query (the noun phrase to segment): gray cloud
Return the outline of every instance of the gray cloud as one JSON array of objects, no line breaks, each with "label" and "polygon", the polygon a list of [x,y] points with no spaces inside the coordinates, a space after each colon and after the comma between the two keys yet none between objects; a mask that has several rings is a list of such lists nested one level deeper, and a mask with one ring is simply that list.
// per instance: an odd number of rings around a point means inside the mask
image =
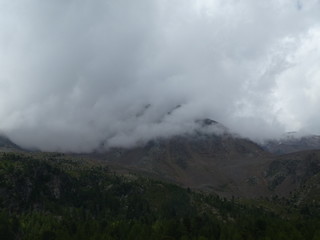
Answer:
[{"label": "gray cloud", "polygon": [[231,130],[244,136],[256,139],[275,137],[286,131],[298,130],[320,134],[318,106],[320,102],[320,51],[320,2],[316,0],[303,1],[281,0],[260,1],[250,0],[241,1],[231,0],[158,0],[154,1],[142,0],[133,1],[115,0],[78,1],[2,0],[0,6],[0,130],[22,145],[47,150],[74,151],[90,151],[104,142],[106,147],[115,146],[130,146],[154,137],[163,137],[190,131],[195,128],[194,121],[201,118],[212,118],[228,126]]}]

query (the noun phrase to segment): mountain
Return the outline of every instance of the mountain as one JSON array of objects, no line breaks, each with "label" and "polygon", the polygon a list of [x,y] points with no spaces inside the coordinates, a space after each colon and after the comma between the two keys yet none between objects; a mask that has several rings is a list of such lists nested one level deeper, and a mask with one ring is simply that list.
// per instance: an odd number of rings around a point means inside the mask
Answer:
[{"label": "mountain", "polygon": [[128,149],[122,148],[114,148],[104,152],[99,151],[88,154],[73,154],[36,152],[26,152],[5,137],[0,138],[0,217],[0,239],[160,239],[213,239],[217,240],[250,239],[320,239],[320,151],[314,150],[302,151],[279,155],[271,153],[252,141],[232,134],[222,124],[209,119],[197,120],[199,127],[192,133],[166,138],[152,140],[143,145]]},{"label": "mountain", "polygon": [[211,239],[215,240],[278,239],[299,239],[304,240],[319,239],[319,205],[312,204],[296,203],[288,199],[284,201],[279,198],[250,200],[234,198],[228,200],[214,194],[198,192],[172,184],[133,174],[120,175],[113,172],[105,162],[75,158],[63,154],[49,153],[0,153],[0,238],[5,240],[26,239],[66,240],[91,239],[97,240],[110,239],[118,240],[123,239],[153,239],[157,240],[168,239]]},{"label": "mountain", "polygon": [[[116,172],[134,172],[138,174],[166,181],[195,189],[214,192],[221,196],[230,197],[234,196],[250,198],[278,196],[289,197],[294,192],[299,191],[303,198],[306,192],[302,191],[303,185],[313,182],[309,179],[317,178],[320,169],[316,167],[320,163],[318,151],[306,151],[280,155],[271,153],[252,141],[230,133],[226,127],[215,121],[208,119],[198,120],[199,127],[195,132],[164,139],[158,139],[150,141],[144,145],[129,149],[119,148],[114,148],[102,153],[89,154],[87,157],[106,161]],[[207,129],[212,127],[219,129],[208,133]],[[318,185],[314,183],[312,189],[316,189]],[[309,138],[308,142],[312,142]]]},{"label": "mountain", "polygon": [[268,151],[277,154],[283,154],[302,151],[307,150],[320,150],[320,136],[316,135],[305,136],[301,137],[297,136],[293,133],[289,134],[288,134],[284,137],[278,140],[272,140],[266,141],[264,145],[262,146]]},{"label": "mountain", "polygon": [[0,135],[0,151],[15,151],[22,150],[22,148],[16,144],[11,141],[10,139],[3,135]]},{"label": "mountain", "polygon": [[[263,196],[270,197],[274,195],[288,197],[294,192],[298,191],[302,198],[310,193],[303,191],[303,186],[307,184],[311,192],[317,192],[317,181],[311,179],[317,179],[318,173],[319,155],[317,151],[306,151],[280,155],[271,153],[252,141],[230,133],[226,127],[212,119],[203,119],[195,121],[199,126],[194,132],[169,138],[154,139],[145,144],[128,149],[124,148],[114,148],[103,152],[99,151],[88,154],[68,154],[72,157],[103,161],[112,169],[119,174],[133,173],[176,184],[194,189],[217,193],[221,196],[230,197],[234,196],[238,197],[255,198]],[[8,138],[2,137],[0,141],[0,148],[4,151],[22,151],[20,147],[13,143]],[[314,136],[299,142],[316,143],[318,138]]]},{"label": "mountain", "polygon": [[275,158],[268,166],[265,172],[265,178],[268,183],[270,189],[271,189],[280,196],[285,196],[287,197],[291,195],[295,197],[297,201],[311,202],[314,201],[320,201],[320,150],[316,151],[302,151],[302,152],[286,154]]},{"label": "mountain", "polygon": [[[263,171],[270,160],[271,155],[257,144],[251,141],[229,133],[223,125],[210,119],[198,120],[199,128],[194,133],[176,136],[166,139],[157,139],[150,141],[143,146],[128,149],[120,148],[113,148],[106,152],[86,155],[90,158],[94,158],[105,161],[119,171],[131,171],[182,185],[188,187],[216,192],[224,196],[255,196],[268,195],[269,191],[268,187],[264,180]],[[211,133],[206,133],[208,128],[215,128]]]}]

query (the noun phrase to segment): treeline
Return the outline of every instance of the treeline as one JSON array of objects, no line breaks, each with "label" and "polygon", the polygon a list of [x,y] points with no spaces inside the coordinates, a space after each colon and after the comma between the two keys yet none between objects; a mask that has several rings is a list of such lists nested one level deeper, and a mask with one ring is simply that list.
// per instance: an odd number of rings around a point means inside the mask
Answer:
[{"label": "treeline", "polygon": [[[0,155],[0,239],[60,240],[65,239],[156,239],[200,240],[211,239],[217,240],[284,239],[301,239],[312,240],[320,239],[320,218],[310,206],[295,207],[283,217],[279,213],[291,206],[282,205],[278,202],[268,201],[269,209],[261,207],[262,204],[241,203],[237,200],[226,200],[212,194],[198,193],[170,184],[133,175],[121,176],[110,171],[106,165],[84,160],[75,160],[61,155],[45,154],[36,156],[21,154],[8,153]],[[271,209],[274,204],[274,209],[282,208],[281,211]]]}]

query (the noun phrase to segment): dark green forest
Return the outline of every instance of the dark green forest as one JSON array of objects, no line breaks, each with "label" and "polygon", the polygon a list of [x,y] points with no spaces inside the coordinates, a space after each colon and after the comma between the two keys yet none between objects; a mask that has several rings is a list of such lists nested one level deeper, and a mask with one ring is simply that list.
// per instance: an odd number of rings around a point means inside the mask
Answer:
[{"label": "dark green forest", "polygon": [[38,154],[0,153],[0,239],[57,240],[67,239],[84,240],[92,239],[96,240],[105,239],[156,239],[201,240],[209,239],[216,240],[254,240],[258,239],[271,240],[303,239],[310,240],[320,239],[320,212],[318,203],[301,205],[290,199],[284,199],[277,196],[252,200],[235,198],[226,199],[213,194],[195,191],[167,183],[128,173],[121,175],[110,170],[105,163],[80,159],[74,159],[63,154],[45,153]]}]

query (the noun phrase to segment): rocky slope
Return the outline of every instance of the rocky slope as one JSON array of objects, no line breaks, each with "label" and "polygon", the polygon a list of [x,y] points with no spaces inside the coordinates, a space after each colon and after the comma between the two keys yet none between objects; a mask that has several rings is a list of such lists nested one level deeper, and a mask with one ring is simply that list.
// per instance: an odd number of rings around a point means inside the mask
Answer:
[{"label": "rocky slope", "polygon": [[[270,153],[252,141],[233,135],[222,125],[210,119],[198,121],[200,128],[193,133],[177,136],[167,139],[159,139],[151,141],[142,146],[129,149],[115,148],[103,153],[96,153],[88,156],[106,161],[118,171],[130,171],[179,184],[183,186],[215,192],[223,196],[257,197],[264,196],[283,196],[287,197],[295,191],[299,191],[303,195],[307,194],[302,189],[304,185],[309,183],[310,178],[317,178],[320,169],[317,167],[320,161],[318,151],[307,151],[281,155]],[[206,133],[205,129],[214,126],[219,132]],[[309,146],[318,139],[306,140]],[[313,190],[318,185],[313,182]],[[287,152],[286,147],[282,151]]]},{"label": "rocky slope", "polygon": [[[189,134],[181,135],[166,139],[157,139],[150,141],[144,145],[129,149],[119,148],[114,148],[107,151],[88,154],[70,154],[71,157],[103,160],[113,170],[121,174],[134,173],[177,184],[183,186],[217,193],[223,196],[229,197],[234,196],[251,198],[260,196],[271,197],[276,195],[288,197],[294,193],[300,193],[300,198],[311,199],[312,193],[320,196],[318,192],[320,155],[318,151],[306,151],[280,155],[275,155],[265,150],[254,142],[229,133],[224,126],[210,119],[198,120],[199,129]],[[0,138],[0,147],[6,151],[22,151],[19,147],[6,138]],[[209,133],[208,128],[215,128]]]},{"label": "rocky slope", "polygon": [[[319,225],[320,207],[320,151],[312,150],[279,155],[270,153],[252,141],[230,134],[225,127],[214,121],[206,119],[199,122],[199,129],[190,134],[176,136],[168,139],[156,139],[141,146],[129,149],[115,148],[108,151],[88,154],[72,154],[33,152],[26,152],[6,138],[0,138],[0,208],[0,239],[160,239],[305,239],[320,239]],[[210,127],[215,127],[214,131],[207,131]]]},{"label": "rocky slope", "polygon": [[253,196],[268,195],[269,191],[263,175],[263,171],[270,160],[271,155],[255,143],[247,139],[231,134],[226,127],[219,123],[210,119],[204,119],[196,121],[199,127],[193,133],[172,137],[168,139],[157,139],[150,141],[143,146],[136,147],[131,149],[115,148],[105,152],[93,154],[89,154],[89,157],[97,158],[106,161],[117,169],[127,168],[129,171],[133,171],[193,188],[214,191],[222,195],[229,196],[233,195],[240,196]]},{"label": "rocky slope", "polygon": [[266,142],[263,146],[266,150],[275,154],[283,154],[302,151],[307,150],[320,150],[320,136],[316,135],[313,135],[301,137],[296,136],[293,134],[288,134],[288,135],[278,140],[270,140]]}]

